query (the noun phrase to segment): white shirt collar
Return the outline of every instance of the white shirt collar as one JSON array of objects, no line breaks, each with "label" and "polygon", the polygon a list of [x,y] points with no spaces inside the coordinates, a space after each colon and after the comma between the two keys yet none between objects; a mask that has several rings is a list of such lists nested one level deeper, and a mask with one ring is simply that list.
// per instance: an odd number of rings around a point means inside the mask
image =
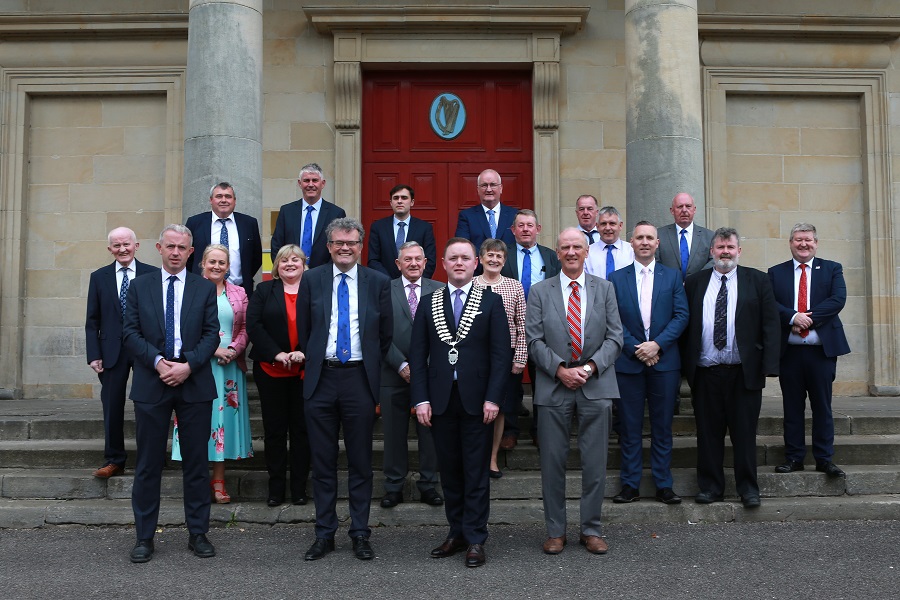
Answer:
[{"label": "white shirt collar", "polygon": [[655,272],[655,258],[646,267],[636,260],[633,262],[636,273],[640,274],[643,268],[648,268],[651,274]]},{"label": "white shirt collar", "polygon": [[[358,262],[351,269],[346,272],[347,277],[352,280],[357,280]],[[336,265],[332,264],[333,270],[333,277],[337,277],[344,273]]]},{"label": "white shirt collar", "polygon": [[413,284],[421,288],[422,286],[422,278],[420,277],[416,282],[412,282],[405,277],[405,276],[401,274],[401,279],[402,285],[404,289],[408,289],[408,285]]},{"label": "white shirt collar", "polygon": [[224,219],[232,221],[234,220],[233,216],[234,214],[233,212],[228,215],[225,217],[219,217],[216,213],[211,211],[212,222],[215,223],[219,221],[219,219]]},{"label": "white shirt collar", "polygon": [[[178,273],[174,275],[179,279],[179,281],[183,283],[186,278],[187,269],[185,268]],[[167,283],[169,277],[172,275],[163,268],[162,267],[161,274],[163,283]]]},{"label": "white shirt collar", "polygon": [[564,272],[560,271],[560,279],[562,286],[564,289],[569,287],[572,281],[576,281],[582,289],[584,288],[586,279],[586,275],[583,269],[581,273],[575,280],[569,278]]},{"label": "white shirt collar", "polygon": [[679,238],[681,236],[681,232],[682,230],[686,231],[689,236],[693,236],[693,222],[691,222],[687,227],[683,228],[680,226],[676,224],[676,227]]},{"label": "white shirt collar", "polygon": [[472,282],[471,279],[468,283],[459,288],[455,287],[455,286],[449,282],[447,286],[450,292],[451,296],[459,289],[463,290],[465,296],[468,297],[472,286]]}]

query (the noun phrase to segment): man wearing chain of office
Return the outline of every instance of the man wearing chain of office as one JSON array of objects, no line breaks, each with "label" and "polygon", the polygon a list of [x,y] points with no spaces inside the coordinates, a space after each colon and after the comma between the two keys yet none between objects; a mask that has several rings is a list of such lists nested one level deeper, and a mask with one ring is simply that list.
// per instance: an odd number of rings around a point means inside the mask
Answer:
[{"label": "man wearing chain of office", "polygon": [[445,248],[443,264],[448,276],[448,286],[422,298],[413,324],[411,347],[417,349],[409,358],[411,373],[411,400],[420,423],[431,427],[437,455],[449,528],[449,535],[443,544],[431,551],[432,558],[443,558],[466,550],[465,563],[466,567],[478,567],[485,563],[484,544],[488,536],[487,527],[489,512],[489,462],[494,421],[499,411],[498,402],[505,392],[512,355],[508,323],[501,297],[493,292],[472,287],[472,278],[478,262],[475,246],[465,238],[450,238]]}]

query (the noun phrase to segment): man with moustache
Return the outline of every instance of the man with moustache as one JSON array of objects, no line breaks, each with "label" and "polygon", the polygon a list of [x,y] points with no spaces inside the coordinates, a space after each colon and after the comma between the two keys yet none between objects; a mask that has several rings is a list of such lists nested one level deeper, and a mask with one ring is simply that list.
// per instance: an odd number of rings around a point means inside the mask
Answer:
[{"label": "man with moustache", "polygon": [[538,431],[541,447],[540,455],[543,503],[548,538],[542,546],[546,554],[560,554],[566,544],[566,463],[569,452],[571,423],[575,414],[579,426],[578,440],[582,470],[581,520],[579,541],[591,554],[605,554],[609,548],[601,533],[601,510],[604,497],[609,433],[613,399],[619,396],[614,367],[623,345],[622,326],[612,284],[583,270],[588,251],[585,235],[578,228],[567,228],[558,235],[557,254],[561,264],[560,274],[540,282],[531,289],[526,315],[526,332],[529,354],[537,367],[534,402],[539,411]]},{"label": "man with moustache", "polygon": [[624,226],[624,222],[618,210],[610,205],[600,209],[597,226],[600,236],[600,240],[589,247],[589,254],[584,266],[586,272],[608,280],[610,274],[616,270],[633,263],[634,253],[630,245],[620,238]]},{"label": "man with moustache", "polygon": [[479,255],[471,241],[456,236],[448,241],[444,252],[443,265],[448,275],[448,286],[422,298],[413,326],[411,346],[417,350],[410,355],[412,401],[419,423],[432,428],[445,499],[445,510],[449,525],[449,535],[442,544],[431,551],[432,558],[445,558],[466,549],[465,566],[478,567],[486,563],[484,544],[488,536],[487,524],[489,515],[489,463],[494,422],[500,407],[490,400],[505,393],[512,356],[510,336],[505,310],[500,295],[471,285]]},{"label": "man with moustache", "polygon": [[423,250],[425,259],[423,276],[427,279],[433,275],[436,268],[436,251],[434,233],[431,223],[411,216],[410,212],[415,203],[415,192],[409,185],[399,184],[390,190],[390,204],[394,215],[374,221],[371,226],[368,253],[368,266],[389,276],[392,280],[400,277],[401,272],[396,263],[400,249],[405,242],[416,241]]},{"label": "man with moustache", "polygon": [[711,249],[714,267],[689,276],[685,283],[690,315],[688,327],[682,339],[683,372],[691,386],[697,431],[697,477],[699,492],[695,499],[700,505],[723,501],[725,485],[724,470],[724,439],[727,428],[732,441],[736,487],[745,508],[754,509],[760,507],[760,493],[757,479],[756,436],[762,393],[767,377],[777,376],[779,371],[780,329],[777,309],[771,284],[765,274],[755,269],[737,266],[741,251],[738,232],[732,228],[720,228],[714,233]]},{"label": "man with moustache", "polygon": [[123,322],[126,306],[127,293],[131,282],[135,277],[160,270],[135,259],[135,254],[139,246],[134,231],[124,226],[109,231],[107,249],[114,258],[114,262],[93,272],[90,277],[85,325],[87,362],[100,380],[105,433],[104,464],[93,473],[94,477],[105,479],[123,473],[127,457],[124,444],[124,417],[127,381],[133,367],[133,361],[123,348]]},{"label": "man with moustache", "polygon": [[597,198],[588,194],[577,197],[575,211],[578,223],[578,227],[585,235],[589,246],[600,240],[600,235],[597,229],[597,225],[599,205]]},{"label": "man with moustache", "polygon": [[712,231],[693,222],[696,211],[696,206],[693,199],[689,194],[683,192],[675,195],[670,210],[675,222],[659,228],[659,248],[655,259],[665,266],[681,270],[683,279],[703,269],[712,267],[712,260],[709,250],[713,236]]}]

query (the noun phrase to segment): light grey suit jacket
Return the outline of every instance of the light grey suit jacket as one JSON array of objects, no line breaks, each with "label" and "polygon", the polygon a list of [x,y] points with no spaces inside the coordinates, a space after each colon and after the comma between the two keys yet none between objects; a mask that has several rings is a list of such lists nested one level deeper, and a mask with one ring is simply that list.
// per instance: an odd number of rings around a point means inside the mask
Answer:
[{"label": "light grey suit jacket", "polygon": [[[410,348],[410,343],[413,321],[408,301],[408,291],[403,287],[402,278],[398,278],[391,281],[391,299],[393,310],[393,336],[390,348],[386,356],[386,360],[382,362],[382,372],[381,385],[389,387],[407,387],[408,385],[398,373],[401,365],[409,360]],[[425,298],[425,296],[445,286],[446,284],[422,277],[418,282],[421,286],[420,298]]]},{"label": "light grey suit jacket", "polygon": [[[554,377],[558,367],[571,359],[571,345],[559,275],[533,285],[530,291],[526,314],[526,335],[530,357],[537,366],[534,399],[534,405],[558,406],[575,394]],[[598,277],[586,273],[585,288],[585,321],[582,328],[583,334],[582,364],[592,359],[597,366],[597,376],[593,376],[580,388],[587,399],[603,399],[618,398],[619,394],[614,365],[623,347],[623,331],[613,285]]]},{"label": "light grey suit jacket", "polygon": [[[687,275],[691,275],[703,269],[712,267],[712,261],[710,250],[714,232],[711,230],[694,223],[687,270]],[[675,222],[658,229],[659,246],[656,253],[656,260],[666,266],[681,271],[681,260],[680,241],[677,234]]]}]

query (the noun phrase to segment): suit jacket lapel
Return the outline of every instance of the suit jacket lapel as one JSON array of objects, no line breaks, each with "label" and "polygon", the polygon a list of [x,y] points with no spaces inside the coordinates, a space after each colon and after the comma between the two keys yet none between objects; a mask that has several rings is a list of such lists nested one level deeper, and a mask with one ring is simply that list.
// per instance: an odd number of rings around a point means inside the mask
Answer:
[{"label": "suit jacket lapel", "polygon": [[582,333],[583,337],[589,326],[592,315],[592,304],[595,300],[598,294],[596,280],[586,276],[585,278],[584,297],[582,300],[583,310],[583,314]]},{"label": "suit jacket lapel", "polygon": [[165,320],[162,290],[162,279],[160,278],[155,281],[153,285],[150,286],[150,293],[151,301],[158,319],[159,330],[165,338]]},{"label": "suit jacket lapel", "polygon": [[369,276],[364,267],[357,265],[357,306],[359,325],[359,338],[363,340],[366,320],[366,313],[369,302],[368,301]]},{"label": "suit jacket lapel", "polygon": [[[628,298],[635,308],[638,314],[640,314],[640,298],[637,291],[636,282],[636,274],[634,263],[623,268],[623,276],[626,280],[626,293]],[[654,290],[655,288],[655,276],[654,278]]]},{"label": "suit jacket lapel", "polygon": [[186,324],[190,314],[190,309],[196,295],[194,286],[188,285],[189,278],[186,273],[182,298],[180,316],[180,321],[182,324]]},{"label": "suit jacket lapel", "polygon": [[323,299],[323,313],[321,317],[324,323],[330,323],[332,314],[332,298],[334,291],[334,281],[333,266],[330,265],[324,269],[320,279],[321,292]]},{"label": "suit jacket lapel", "polygon": [[747,301],[750,287],[745,276],[745,271],[742,267],[738,266],[736,275],[737,279],[737,301],[735,311],[735,330],[737,330],[737,325],[740,320],[740,315]]},{"label": "suit jacket lapel", "polygon": [[[399,278],[392,281],[391,285],[394,305],[400,307],[402,314],[412,322],[412,317],[408,302],[408,296],[403,286],[402,279]],[[422,297],[426,293],[423,287],[422,289]]]},{"label": "suit jacket lapel", "polygon": [[[330,205],[323,200],[322,201],[322,205],[320,213],[317,219],[316,225],[313,237],[313,244],[317,243],[316,242],[323,233],[327,225],[331,220],[330,216],[331,210]],[[305,214],[303,214],[305,209],[305,200],[301,200],[301,219],[305,219]]]},{"label": "suit jacket lapel", "polygon": [[550,288],[550,299],[564,327],[564,331],[568,332],[567,318],[566,313],[566,308],[563,303],[561,288],[561,280],[558,275],[550,280],[549,286]]}]

